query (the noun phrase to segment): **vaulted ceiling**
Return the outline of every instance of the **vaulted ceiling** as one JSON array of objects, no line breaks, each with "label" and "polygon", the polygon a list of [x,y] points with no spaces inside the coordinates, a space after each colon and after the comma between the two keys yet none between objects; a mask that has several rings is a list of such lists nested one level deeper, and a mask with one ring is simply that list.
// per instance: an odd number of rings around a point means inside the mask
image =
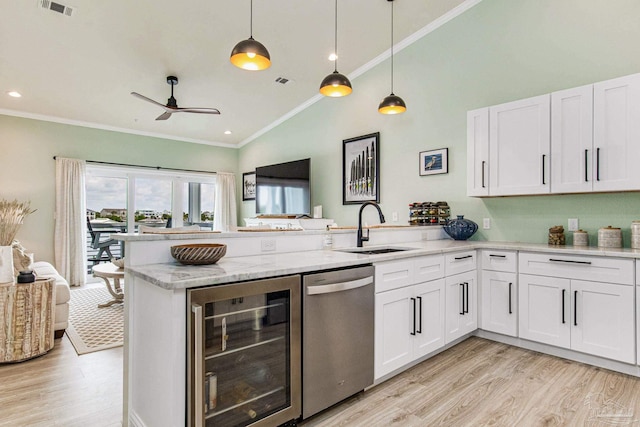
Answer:
[{"label": "vaulted ceiling", "polygon": [[[59,0],[73,11],[69,16],[41,7],[50,0],[4,1],[0,29],[0,114],[15,115],[217,145],[236,146],[248,141],[272,124],[315,98],[322,78],[333,71],[333,63],[327,59],[334,46],[334,0],[255,0],[253,4],[253,37],[268,47],[273,65],[265,71],[254,72],[238,69],[229,62],[229,54],[236,43],[249,37],[250,0],[192,0],[181,2],[169,0]],[[386,0],[340,0],[338,4],[338,68],[341,73],[354,76],[384,57],[390,46],[390,2]],[[398,44],[462,4],[465,0],[395,0],[395,40]],[[163,109],[130,96],[135,91],[164,104],[171,93],[166,80],[168,74],[180,78],[174,93],[180,107],[216,107],[222,112],[221,116],[180,113],[165,121],[155,121]],[[389,93],[386,80],[381,82],[381,98]],[[20,91],[22,98],[7,97],[9,91]],[[278,77],[289,79],[287,84],[276,83]]]}]

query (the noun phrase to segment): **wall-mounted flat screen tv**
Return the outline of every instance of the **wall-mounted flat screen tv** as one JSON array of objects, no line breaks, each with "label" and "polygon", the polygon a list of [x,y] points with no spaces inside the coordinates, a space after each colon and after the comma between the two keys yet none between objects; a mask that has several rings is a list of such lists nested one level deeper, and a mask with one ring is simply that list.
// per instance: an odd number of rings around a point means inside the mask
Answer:
[{"label": "wall-mounted flat screen tv", "polygon": [[295,161],[259,167],[256,168],[256,213],[263,215],[309,215],[311,202],[310,193],[310,159]]}]

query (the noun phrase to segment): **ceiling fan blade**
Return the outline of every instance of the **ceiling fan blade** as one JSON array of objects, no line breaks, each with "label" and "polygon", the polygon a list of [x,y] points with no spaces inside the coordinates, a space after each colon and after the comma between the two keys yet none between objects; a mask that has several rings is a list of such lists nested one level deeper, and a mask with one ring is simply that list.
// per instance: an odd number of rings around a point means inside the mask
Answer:
[{"label": "ceiling fan blade", "polygon": [[140,94],[136,92],[131,92],[131,96],[132,95],[140,99],[154,104],[160,107],[165,109],[167,108],[165,105],[151,99]]},{"label": "ceiling fan blade", "polygon": [[211,114],[221,114],[219,110],[214,108],[178,108],[173,112],[188,112],[192,113]]},{"label": "ceiling fan blade", "polygon": [[172,113],[167,111],[166,112],[157,117],[155,120],[166,120],[171,117]]}]

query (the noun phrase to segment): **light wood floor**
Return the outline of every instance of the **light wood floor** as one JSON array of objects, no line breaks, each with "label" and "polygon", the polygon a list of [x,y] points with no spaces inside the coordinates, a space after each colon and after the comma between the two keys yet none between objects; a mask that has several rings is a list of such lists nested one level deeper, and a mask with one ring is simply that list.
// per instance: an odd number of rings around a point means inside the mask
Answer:
[{"label": "light wood floor", "polygon": [[106,427],[121,426],[122,412],[122,380],[123,352],[121,347],[78,356],[66,335],[62,338],[55,340],[55,347],[46,355],[21,363],[0,365],[0,426],[21,427],[25,426]]},{"label": "light wood floor", "polygon": [[[640,379],[626,375],[478,338],[471,338],[374,388],[357,396],[302,423],[300,427],[377,426],[573,426],[640,426]],[[111,427],[120,426],[122,407],[122,347],[78,356],[66,337],[56,341],[56,347],[45,356],[18,364],[0,365],[0,426],[20,426]]]},{"label": "light wood floor", "polygon": [[471,338],[380,385],[318,415],[303,423],[304,427],[371,426],[519,426],[640,426],[640,379],[626,375],[478,338]]}]

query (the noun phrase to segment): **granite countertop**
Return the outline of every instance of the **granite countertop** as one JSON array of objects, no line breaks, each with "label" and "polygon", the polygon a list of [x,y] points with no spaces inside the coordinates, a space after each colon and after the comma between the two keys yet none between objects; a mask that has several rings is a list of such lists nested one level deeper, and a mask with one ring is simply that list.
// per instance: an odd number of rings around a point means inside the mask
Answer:
[{"label": "granite countertop", "polygon": [[568,255],[601,256],[635,259],[640,257],[640,250],[628,249],[606,249],[593,247],[553,246],[527,243],[437,240],[394,244],[389,246],[411,249],[404,251],[373,255],[341,252],[340,249],[307,251],[222,258],[217,264],[198,266],[185,266],[176,262],[135,266],[125,268],[126,272],[165,289],[182,289],[260,279],[279,276],[361,265],[427,255],[440,254],[457,251],[483,249],[539,252]]}]

